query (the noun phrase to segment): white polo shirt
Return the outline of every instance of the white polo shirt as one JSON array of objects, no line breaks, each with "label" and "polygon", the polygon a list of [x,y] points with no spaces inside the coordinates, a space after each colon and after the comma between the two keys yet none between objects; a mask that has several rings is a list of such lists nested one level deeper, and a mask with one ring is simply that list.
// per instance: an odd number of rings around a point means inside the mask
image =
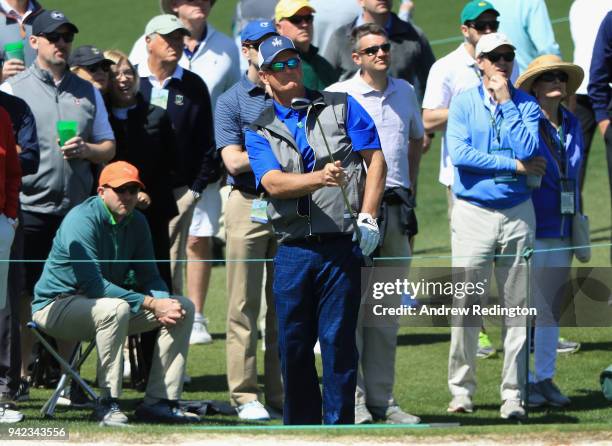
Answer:
[{"label": "white polo shirt", "polygon": [[409,167],[408,160],[409,140],[423,138],[424,132],[420,110],[413,86],[405,80],[391,77],[388,78],[388,86],[384,92],[377,91],[367,84],[361,77],[358,71],[354,76],[344,81],[335,83],[325,90],[335,92],[346,92],[356,100],[371,116],[376,126],[388,169],[386,180],[386,187],[401,187],[410,188]]},{"label": "white polo shirt", "polygon": [[[240,63],[238,51],[232,39],[217,30],[211,25],[207,23],[207,32],[206,36],[195,53],[190,60],[184,52],[179,62],[180,66],[193,72],[200,76],[206,84],[210,94],[212,109],[214,110],[218,97],[236,83],[240,78]],[[143,34],[135,43],[129,56],[130,61],[135,65],[140,65],[147,62],[148,54],[146,47],[145,37]]]},{"label": "white polo shirt", "polygon": [[[452,98],[458,94],[479,85],[480,81],[480,74],[475,60],[467,51],[462,43],[457,49],[436,61],[430,69],[422,105],[423,109],[448,109]],[[452,186],[454,177],[454,170],[447,147],[445,135],[441,139],[441,148],[439,182],[446,186]]]}]

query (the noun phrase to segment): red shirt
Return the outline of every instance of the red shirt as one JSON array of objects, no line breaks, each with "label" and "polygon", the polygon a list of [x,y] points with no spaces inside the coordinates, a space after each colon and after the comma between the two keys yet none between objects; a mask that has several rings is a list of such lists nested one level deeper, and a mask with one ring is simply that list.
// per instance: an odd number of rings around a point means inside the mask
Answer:
[{"label": "red shirt", "polygon": [[4,108],[0,108],[0,212],[10,218],[17,218],[18,202],[21,183],[21,169],[18,157],[12,124],[9,115]]}]

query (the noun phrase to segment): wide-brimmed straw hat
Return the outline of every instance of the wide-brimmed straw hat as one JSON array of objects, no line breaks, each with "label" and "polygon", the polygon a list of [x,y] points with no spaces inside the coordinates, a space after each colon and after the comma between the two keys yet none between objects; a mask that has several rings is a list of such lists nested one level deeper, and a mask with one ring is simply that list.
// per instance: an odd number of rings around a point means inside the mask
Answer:
[{"label": "wide-brimmed straw hat", "polygon": [[566,73],[568,77],[566,92],[568,96],[573,95],[582,82],[584,75],[582,68],[577,65],[563,61],[558,55],[544,55],[536,58],[529,64],[526,70],[516,81],[516,87],[530,93],[534,82],[539,76],[546,72],[553,71],[561,71]]}]

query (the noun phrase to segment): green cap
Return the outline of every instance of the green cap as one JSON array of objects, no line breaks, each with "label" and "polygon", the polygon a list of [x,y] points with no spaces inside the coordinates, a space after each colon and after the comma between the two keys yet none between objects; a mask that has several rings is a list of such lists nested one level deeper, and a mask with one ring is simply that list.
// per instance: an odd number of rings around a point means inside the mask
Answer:
[{"label": "green cap", "polygon": [[494,11],[499,17],[499,13],[492,4],[486,1],[482,0],[470,0],[464,7],[461,13],[461,24],[465,24],[466,21],[474,20],[479,16],[486,11]]}]

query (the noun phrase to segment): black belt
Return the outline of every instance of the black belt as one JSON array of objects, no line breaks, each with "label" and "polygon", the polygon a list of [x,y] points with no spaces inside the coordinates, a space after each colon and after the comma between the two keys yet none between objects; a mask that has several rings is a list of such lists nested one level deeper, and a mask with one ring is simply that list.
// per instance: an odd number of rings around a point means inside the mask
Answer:
[{"label": "black belt", "polygon": [[324,233],[320,234],[314,234],[308,235],[304,238],[288,240],[281,243],[288,245],[296,244],[313,243],[324,243],[335,240],[339,240],[352,238],[352,234],[338,233]]},{"label": "black belt", "polygon": [[238,185],[233,184],[232,187],[233,190],[237,190],[244,193],[256,196],[259,195],[258,191],[254,188],[246,186]]}]

